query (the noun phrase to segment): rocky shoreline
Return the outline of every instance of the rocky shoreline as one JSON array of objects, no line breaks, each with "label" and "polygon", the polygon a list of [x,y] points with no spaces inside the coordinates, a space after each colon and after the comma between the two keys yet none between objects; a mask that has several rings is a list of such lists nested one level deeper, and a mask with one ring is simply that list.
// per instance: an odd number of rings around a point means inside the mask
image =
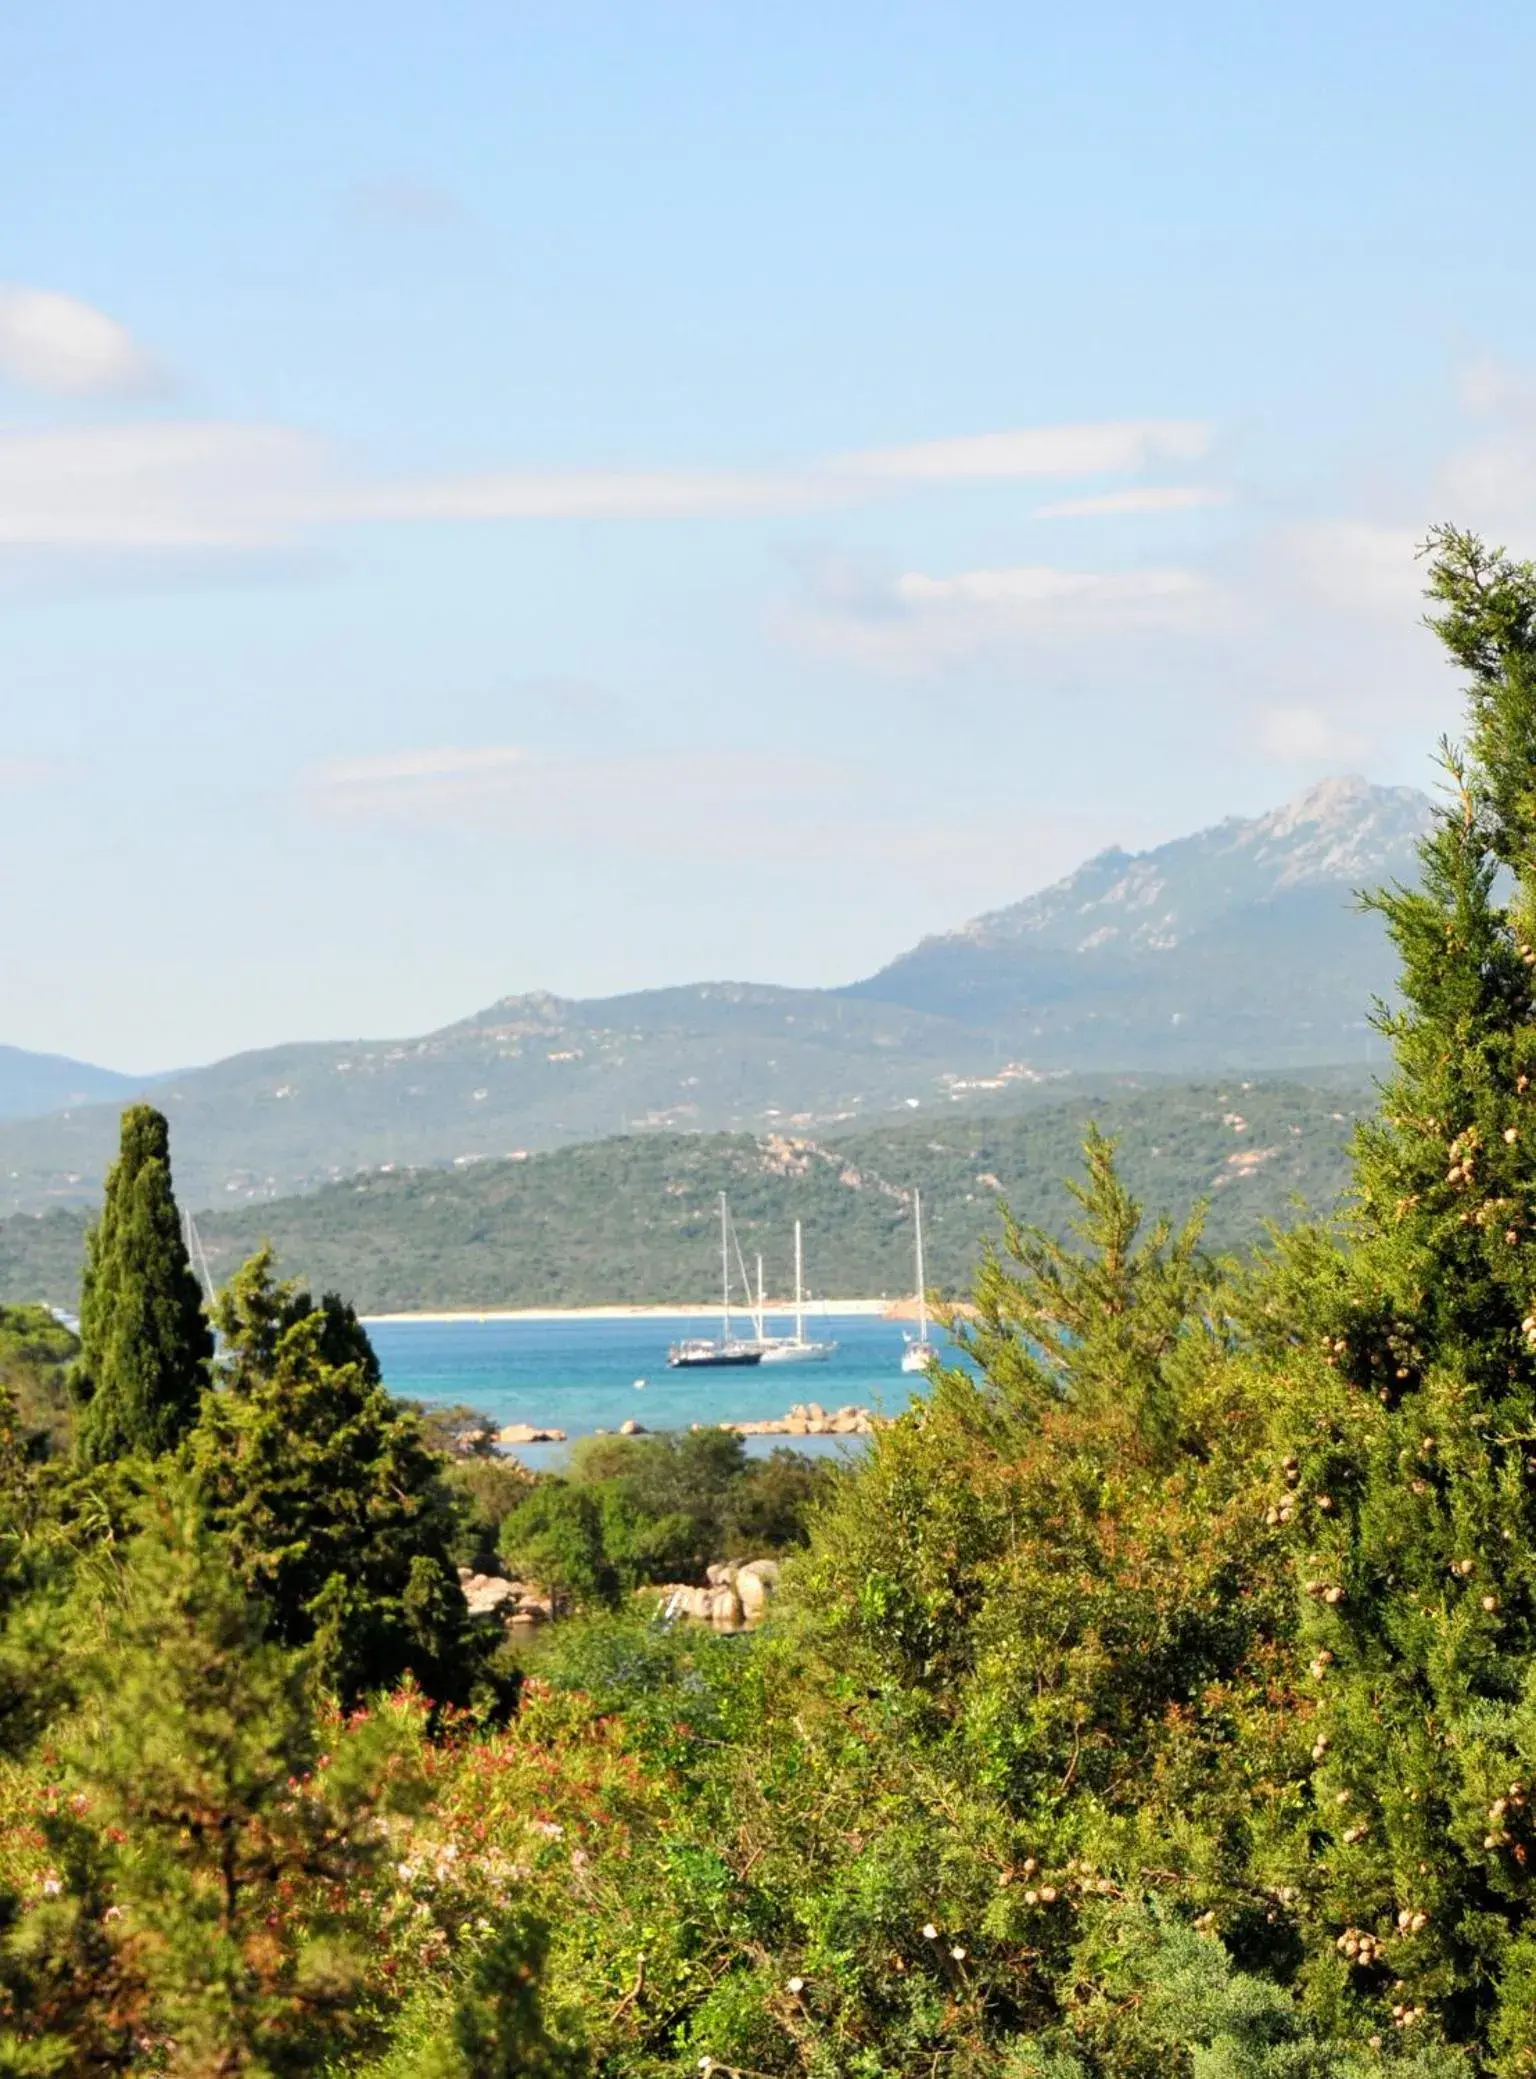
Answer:
[{"label": "rocky shoreline", "polygon": [[[865,1436],[873,1434],[878,1420],[869,1408],[851,1403],[830,1412],[815,1401],[792,1406],[783,1417],[754,1420],[726,1420],[714,1425],[720,1430],[742,1436]],[[497,1441],[504,1447],[567,1442],[568,1431],[556,1427],[513,1422],[497,1431]],[[632,1419],[620,1424],[618,1436],[642,1436],[650,1433],[644,1424]],[[694,1423],[689,1426],[694,1433],[702,1430],[706,1425]],[[600,1428],[592,1434],[606,1435],[611,1433]]]}]

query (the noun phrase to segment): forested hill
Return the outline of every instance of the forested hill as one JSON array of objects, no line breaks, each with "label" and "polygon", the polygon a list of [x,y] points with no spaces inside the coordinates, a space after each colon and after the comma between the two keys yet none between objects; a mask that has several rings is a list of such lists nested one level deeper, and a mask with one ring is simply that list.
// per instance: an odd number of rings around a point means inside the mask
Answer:
[{"label": "forested hill", "polygon": [[[365,1175],[318,1192],[198,1218],[214,1277],[221,1278],[268,1235],[284,1270],[345,1294],[367,1311],[705,1300],[715,1293],[715,1193],[726,1188],[748,1260],[762,1250],[772,1291],[790,1289],[792,1221],[804,1220],[808,1282],[822,1295],[901,1295],[913,1285],[912,1189],[923,1191],[931,1282],[953,1293],[965,1289],[984,1236],[997,1233],[1000,1197],[1025,1219],[1060,1228],[1072,1209],[1061,1179],[1075,1168],[1084,1124],[1092,1116],[1121,1140],[1125,1176],[1147,1205],[1183,1214],[1198,1196],[1211,1199],[1209,1238],[1219,1248],[1257,1237],[1266,1221],[1294,1219],[1297,1197],[1319,1211],[1333,1204],[1346,1176],[1342,1145],[1364,1092],[1233,1082],[1121,1092],[1043,1106],[1027,1114],[911,1120],[837,1139],[659,1134],[619,1137],[515,1161]],[[0,1221],[0,1299],[72,1302],[77,1286],[83,1216],[59,1212]]]}]

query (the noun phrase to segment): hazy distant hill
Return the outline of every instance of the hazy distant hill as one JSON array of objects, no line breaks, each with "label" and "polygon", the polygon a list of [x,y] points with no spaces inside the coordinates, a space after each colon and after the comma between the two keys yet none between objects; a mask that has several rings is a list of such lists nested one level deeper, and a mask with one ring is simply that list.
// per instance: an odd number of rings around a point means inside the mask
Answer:
[{"label": "hazy distant hill", "polygon": [[[1230,821],[1139,856],[1108,851],[1050,889],[921,945],[868,980],[834,992],[715,982],[579,1003],[539,994],[512,998],[422,1039],[291,1045],[250,1053],[161,1082],[156,1095],[172,1118],[178,1183],[190,1203],[239,1203],[281,1196],[382,1165],[463,1164],[634,1130],[836,1130],[879,1115],[1037,1102],[1061,1075],[1138,1069],[1181,1078],[1366,1061],[1370,999],[1390,991],[1394,966],[1377,919],[1357,912],[1355,890],[1415,871],[1414,842],[1430,811],[1422,794],[1336,779],[1263,818]],[[91,1202],[115,1142],[116,1105],[80,1106],[63,1115],[0,1123],[0,1211]]]},{"label": "hazy distant hill", "polygon": [[[1060,1180],[1076,1168],[1083,1124],[1090,1112],[1122,1139],[1123,1172],[1148,1205],[1183,1212],[1200,1195],[1212,1200],[1209,1239],[1218,1248],[1257,1238],[1265,1220],[1289,1221],[1295,1197],[1326,1211],[1345,1183],[1343,1143],[1362,1088],[1329,1094],[1282,1083],[1233,1083],[1196,1087],[1119,1088],[1014,1115],[909,1119],[837,1138],[653,1133],[590,1143],[521,1161],[363,1177],[307,1195],[198,1219],[216,1280],[269,1235],[285,1268],[373,1310],[709,1299],[716,1288],[715,1193],[727,1188],[747,1260],[762,1250],[772,1291],[790,1289],[792,1221],[804,1220],[809,1278],[817,1291],[845,1296],[905,1292],[913,1284],[912,1188],[923,1190],[931,1280],[953,1291],[966,1286],[984,1237],[996,1232],[999,1196],[1023,1218],[1060,1228],[1072,1208]],[[79,1212],[0,1220],[0,1302],[41,1297],[68,1304],[77,1286],[82,1224]]]},{"label": "hazy distant hill", "polygon": [[0,1045],[0,1120],[18,1119],[47,1114],[72,1106],[120,1102],[142,1088],[148,1081],[63,1057]]}]

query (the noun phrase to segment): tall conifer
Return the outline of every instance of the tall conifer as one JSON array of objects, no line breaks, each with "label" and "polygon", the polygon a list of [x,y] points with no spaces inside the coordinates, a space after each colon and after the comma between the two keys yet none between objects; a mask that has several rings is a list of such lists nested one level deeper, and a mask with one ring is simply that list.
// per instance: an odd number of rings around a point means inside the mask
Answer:
[{"label": "tall conifer", "polygon": [[1401,956],[1402,1007],[1381,1016],[1397,1060],[1379,1115],[1357,1137],[1353,1246],[1312,1255],[1299,1289],[1307,1349],[1294,1347],[1286,1365],[1303,1417],[1278,1468],[1270,1521],[1295,1522],[1315,1717],[1311,1819],[1291,1880],[1316,1940],[1310,1990],[1339,2029],[1493,2043],[1500,2073],[1536,2071],[1536,949],[1536,570],[1451,529],[1433,539],[1431,624],[1470,677],[1466,750],[1445,749],[1448,795],[1423,846],[1421,883],[1376,897]]},{"label": "tall conifer", "polygon": [[195,1419],[214,1349],[197,1279],[191,1270],[172,1187],[167,1120],[153,1107],[139,1103],[123,1113],[119,1156],[108,1176],[102,1214],[88,1236],[81,1306],[81,1356],[74,1383],[82,1405],[78,1449],[88,1462],[101,1463],[135,1453],[158,1455],[173,1447]]}]

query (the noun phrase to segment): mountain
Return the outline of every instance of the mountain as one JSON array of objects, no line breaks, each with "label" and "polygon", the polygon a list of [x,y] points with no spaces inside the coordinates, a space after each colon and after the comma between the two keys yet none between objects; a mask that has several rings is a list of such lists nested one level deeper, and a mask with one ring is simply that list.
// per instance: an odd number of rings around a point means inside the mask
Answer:
[{"label": "mountain", "polygon": [[[1431,813],[1425,796],[1348,779],[1329,781],[1271,815],[1223,824],[1140,855],[1111,850],[1044,892],[920,945],[867,980],[836,991],[711,982],[578,1003],[541,994],[508,998],[439,1032],[407,1040],[296,1044],[252,1052],[159,1082],[155,1096],[171,1117],[182,1200],[198,1206],[273,1199],[376,1168],[470,1164],[638,1129],[831,1132],[883,1114],[1037,1104],[1072,1078],[1135,1071],[1175,1077],[1309,1069],[1370,1059],[1369,1002],[1391,990],[1395,966],[1378,920],[1357,910],[1355,890],[1415,871],[1414,841]],[[116,1139],[116,1103],[0,1123],[0,1213],[93,1202]]]},{"label": "mountain", "polygon": [[148,1081],[60,1056],[0,1045],[0,1121],[48,1114],[67,1107],[123,1101],[145,1087]]},{"label": "mountain", "polygon": [[[519,1161],[486,1162],[468,1169],[377,1172],[304,1195],[198,1218],[212,1276],[221,1281],[264,1237],[272,1239],[282,1269],[373,1311],[708,1299],[717,1290],[716,1192],[726,1187],[746,1260],[762,1251],[773,1292],[790,1290],[793,1220],[804,1221],[808,1272],[818,1293],[904,1295],[913,1283],[912,1190],[922,1190],[930,1279],[943,1290],[966,1290],[983,1240],[998,1235],[1000,1197],[1021,1217],[1060,1230],[1074,1209],[1060,1179],[1077,1168],[1083,1126],[1090,1115],[1120,1138],[1123,1174],[1148,1206],[1182,1215],[1198,1196],[1210,1199],[1209,1243],[1226,1248],[1257,1239],[1266,1221],[1294,1218],[1296,1198],[1323,1211],[1345,1185],[1344,1138],[1364,1096],[1361,1083],[1327,1094],[1289,1084],[1236,1082],[1202,1086],[1116,1087],[1043,1105],[1026,1114],[907,1119],[836,1137],[653,1133],[578,1145]],[[81,1210],[0,1219],[0,1303],[38,1298],[73,1305],[83,1244]]]},{"label": "mountain", "polygon": [[847,993],[943,1015],[1007,1035],[1038,1066],[1136,1066],[1169,1070],[1264,1064],[1272,1068],[1360,1058],[1371,999],[1392,993],[1396,961],[1376,919],[1358,913],[1358,890],[1416,874],[1416,847],[1432,814],[1428,798],[1411,788],[1376,788],[1357,777],[1325,781],[1283,808],[1251,820],[1235,819],[1140,855],[1109,849],[1045,891],[923,943]]}]

